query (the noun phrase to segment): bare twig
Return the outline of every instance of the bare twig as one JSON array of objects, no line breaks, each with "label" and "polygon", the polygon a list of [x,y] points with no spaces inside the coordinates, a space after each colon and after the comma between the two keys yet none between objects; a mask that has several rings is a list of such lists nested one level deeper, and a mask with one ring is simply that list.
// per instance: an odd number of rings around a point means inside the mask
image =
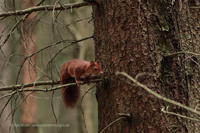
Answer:
[{"label": "bare twig", "polygon": [[[14,25],[10,31],[6,36],[6,37],[2,43],[0,45],[0,49],[5,59],[6,57],[3,51],[2,52],[2,48],[4,45],[8,40],[11,34],[21,22],[22,21],[29,16],[31,12],[26,14],[25,14],[22,18],[18,20],[18,22]],[[44,0],[42,0],[35,6],[38,6],[44,2]],[[6,17],[5,15],[4,17]],[[1,13],[0,12],[0,14],[1,14]]]},{"label": "bare twig", "polygon": [[200,121],[199,119],[197,119],[189,117],[179,114],[172,112],[170,112],[166,110],[163,108],[160,110],[164,113],[165,113],[178,116],[183,118],[195,121]]},{"label": "bare twig", "polygon": [[[63,42],[68,41],[66,40],[62,40],[64,41],[59,41],[57,42],[52,44],[40,49],[34,53],[31,54],[25,57],[24,58],[24,59],[21,64],[20,67],[19,71],[18,71],[16,83],[18,82],[19,76],[21,72],[21,70],[23,66],[27,59],[32,57],[33,56],[46,49],[50,47],[52,47]],[[79,40],[73,41],[71,41],[71,43],[67,45],[63,48],[60,50],[60,52],[64,49],[72,45],[82,41],[86,41],[85,40],[93,38],[93,36],[89,36],[91,37],[87,37]],[[54,56],[49,62],[53,62],[52,61],[58,54],[58,53],[55,55]]]},{"label": "bare twig", "polygon": [[[51,106],[54,118],[55,118],[56,124],[57,126],[58,122],[54,109],[53,102],[54,92],[53,90],[51,101]],[[58,133],[59,133],[58,127],[56,127]]]},{"label": "bare twig", "polygon": [[53,5],[37,6],[33,7],[22,10],[11,11],[7,12],[0,13],[0,17],[14,16],[19,15],[23,15],[38,11],[42,11],[51,10],[49,11],[58,10],[66,10],[74,8],[78,8],[80,7],[92,5],[97,3],[87,2],[76,2],[78,3],[67,4],[57,5]]},{"label": "bare twig", "polygon": [[16,28],[25,17],[27,17],[27,15],[24,16],[14,25],[10,31],[6,36],[2,43],[0,44],[0,48],[2,53],[4,57],[5,59],[6,57],[4,53],[3,54],[2,48],[4,45],[8,40],[11,34]]},{"label": "bare twig", "polygon": [[0,117],[1,119],[1,115],[3,114],[3,112],[10,101],[11,101],[12,97],[15,93],[13,93],[11,97],[8,99],[6,103],[2,109],[0,113]]},{"label": "bare twig", "polygon": [[52,62],[56,56],[60,53],[61,53],[61,51],[72,45],[85,40],[93,38],[93,36],[89,36],[91,37],[87,37],[76,41],[72,42],[69,44],[65,46],[56,53],[51,59],[48,63]]},{"label": "bare twig", "polygon": [[[6,119],[6,120],[12,115],[13,115],[20,106],[23,107],[22,105],[24,105],[21,103],[26,102],[27,97],[33,93],[33,91],[31,92],[24,97],[22,101],[18,103],[18,105],[14,107],[14,108],[8,115]],[[31,113],[28,109],[27,111],[31,114]],[[24,109],[26,109],[25,106]],[[10,98],[12,98],[11,96]]]},{"label": "bare twig", "polygon": [[121,117],[117,119],[112,122],[108,125],[101,131],[99,132],[102,133],[110,126],[116,122],[122,119],[126,119],[126,117]]},{"label": "bare twig", "polygon": [[7,94],[0,97],[0,100],[4,98],[15,94],[16,93],[18,92],[14,91],[11,93]]},{"label": "bare twig", "polygon": [[193,9],[199,9],[200,7],[200,6],[194,6],[189,8]]},{"label": "bare twig", "polygon": [[[24,89],[24,88],[36,86],[51,85],[55,85],[60,84],[60,81],[58,80],[54,81],[39,81],[34,83],[22,84],[8,86],[0,87],[0,91],[4,91],[13,90],[19,89],[18,91],[45,91],[43,92],[53,91],[61,88],[64,87],[76,85],[76,83],[66,84],[61,86],[50,88],[52,89]],[[94,79],[95,77],[92,77],[94,80],[91,80],[91,82],[98,82],[103,81],[103,79]],[[23,89],[20,89],[22,87],[23,85]],[[82,83],[85,84],[85,83],[86,82]]]},{"label": "bare twig", "polygon": [[87,133],[88,133],[86,124],[85,119],[84,115],[85,117],[83,109],[81,105],[81,104],[83,100],[83,99],[88,92],[95,87],[97,86],[95,85],[93,86],[87,90],[84,94],[81,99],[80,106],[81,111],[83,116],[84,125],[86,132]]},{"label": "bare twig", "polygon": [[157,98],[170,103],[174,105],[176,105],[187,110],[199,115],[200,115],[200,112],[195,110],[196,109],[193,109],[180,103],[173,100],[172,100],[160,95],[157,93],[153,91],[145,85],[139,82],[127,74],[128,73],[122,72],[116,72],[116,74],[120,74],[125,76],[135,83],[137,85],[143,88],[148,92],[156,97],[157,97]]},{"label": "bare twig", "polygon": [[165,57],[172,56],[180,54],[190,54],[198,56],[200,55],[199,53],[197,53],[186,51],[180,51],[182,52],[171,53],[164,55]]}]

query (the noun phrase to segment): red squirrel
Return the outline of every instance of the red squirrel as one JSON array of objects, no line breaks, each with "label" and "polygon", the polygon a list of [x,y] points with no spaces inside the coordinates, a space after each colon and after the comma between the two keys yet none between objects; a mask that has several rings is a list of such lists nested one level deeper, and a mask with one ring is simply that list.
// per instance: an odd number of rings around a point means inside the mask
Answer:
[{"label": "red squirrel", "polygon": [[[75,59],[64,62],[61,66],[60,77],[60,83],[63,84],[72,83],[76,81],[77,85],[78,86],[70,86],[66,88],[62,88],[61,91],[61,92],[63,96],[63,100],[67,108],[68,107],[74,108],[80,96],[80,86],[83,82],[79,79],[82,78],[84,78],[88,85],[90,85],[90,82],[89,77],[92,75],[97,75],[97,76],[103,73],[103,72],[99,64],[99,63],[98,59],[97,62],[91,61],[91,62],[80,59]],[[71,77],[75,77],[75,81],[73,78],[73,81]]]}]

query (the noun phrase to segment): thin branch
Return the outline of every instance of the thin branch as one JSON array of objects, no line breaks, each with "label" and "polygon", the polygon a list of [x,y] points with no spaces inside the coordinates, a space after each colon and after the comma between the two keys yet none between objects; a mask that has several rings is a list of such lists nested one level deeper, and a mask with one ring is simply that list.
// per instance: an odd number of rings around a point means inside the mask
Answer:
[{"label": "thin branch", "polygon": [[[44,47],[40,49],[34,53],[31,54],[25,57],[29,58],[36,54],[37,54],[42,51],[50,47],[52,47],[58,44],[63,43],[65,43],[70,40],[61,40],[63,41],[59,41],[52,44]],[[87,40],[93,38],[93,36],[91,36],[78,40],[73,40],[68,43],[71,43],[66,46],[69,46],[75,44],[79,42]]]},{"label": "thin branch", "polygon": [[121,117],[117,119],[112,122],[108,125],[101,131],[99,132],[102,133],[110,126],[116,122],[123,119],[126,119],[126,117]]},{"label": "thin branch", "polygon": [[166,110],[165,111],[163,107],[161,110],[164,114],[165,113],[178,116],[183,118],[195,121],[200,121],[199,119],[197,119],[189,117],[179,114],[172,112],[170,112]]},{"label": "thin branch", "polygon": [[[2,109],[0,113],[0,119],[1,117],[3,113],[3,112],[10,101],[11,101],[12,97],[12,96],[8,99],[7,100],[7,101],[3,108]],[[13,96],[15,93],[12,93]],[[16,92],[16,91],[15,90],[15,92]]]},{"label": "thin branch", "polygon": [[[0,49],[4,57],[5,59],[6,57],[3,51],[2,52],[2,48],[4,45],[8,40],[11,35],[11,34],[21,22],[22,21],[30,15],[30,13],[26,14],[14,25],[8,34],[7,34],[5,39],[4,40],[0,45]],[[44,2],[44,0],[42,0],[35,6],[38,6]]]},{"label": "thin branch", "polygon": [[199,9],[200,7],[200,6],[194,6],[189,8],[193,9]]},{"label": "thin branch", "polygon": [[37,5],[38,6],[42,4],[45,0],[42,0],[38,2]]},{"label": "thin branch", "polygon": [[[52,47],[63,42],[66,42],[68,40],[62,40],[64,41],[59,41],[55,43],[52,44],[40,49],[34,53],[31,54],[25,57],[24,58],[24,59],[21,64],[20,67],[19,71],[18,71],[16,83],[18,82],[19,76],[21,72],[21,70],[23,66],[27,59],[32,57],[33,56],[46,49],[50,47]],[[60,52],[65,48],[66,48],[72,45],[82,41],[86,41],[85,40],[93,38],[93,36],[89,36],[91,37],[87,37],[79,40],[69,42],[71,43],[65,46],[65,47],[60,50]],[[55,54],[53,58],[51,58],[51,59],[49,62],[53,61],[52,60],[53,59],[57,56],[58,52],[56,55]]]},{"label": "thin branch", "polygon": [[83,117],[83,121],[86,133],[88,133],[86,123],[85,117],[83,116],[85,116],[84,113],[82,106],[81,106],[83,99],[88,92],[92,89],[98,85],[95,85],[93,86],[86,91],[82,97],[80,103],[80,107]]},{"label": "thin branch", "polygon": [[[24,89],[25,88],[29,87],[33,87],[46,85],[56,85],[60,84],[60,81],[56,80],[57,81],[39,81],[34,83],[22,84],[8,86],[0,87],[0,91],[5,91],[14,90],[18,89],[18,91],[45,91],[43,92],[53,91],[64,87],[76,85],[76,83],[67,84],[56,87],[55,87],[48,89]],[[91,77],[91,78],[95,80],[91,80],[91,82],[96,82],[105,81],[102,79],[96,79],[93,78],[97,78],[94,76],[95,77]],[[20,88],[23,86],[23,90],[22,88],[21,90]],[[85,83],[86,82],[82,83],[85,84]]]},{"label": "thin branch", "polygon": [[199,53],[197,53],[186,51],[180,51],[182,52],[170,53],[166,55],[164,55],[165,57],[170,56],[172,56],[180,54],[190,54],[198,56],[200,55]]},{"label": "thin branch", "polygon": [[120,74],[125,76],[131,80],[137,85],[145,89],[145,90],[153,95],[159,99],[163,100],[164,101],[168,102],[174,105],[176,105],[187,110],[199,115],[200,115],[200,112],[195,110],[196,109],[193,109],[180,103],[175,101],[162,96],[157,93],[153,91],[145,85],[143,84],[142,84],[127,74],[128,73],[122,72],[116,72],[116,74]]},{"label": "thin branch", "polygon": [[12,32],[13,34],[13,32],[20,23],[21,21],[25,19],[27,15],[24,16],[14,25],[10,31],[6,36],[5,38],[0,45],[0,48],[2,53],[4,57],[5,58],[6,58],[5,54],[3,52],[2,48],[6,42],[7,42],[11,35]]},{"label": "thin branch", "polygon": [[[56,124],[57,125],[58,125],[58,121],[55,113],[54,107],[53,104],[54,106],[53,101],[54,96],[54,92],[53,90],[51,101],[51,106],[54,118],[55,118]],[[58,133],[59,133],[58,127],[56,127]]]},{"label": "thin branch", "polygon": [[51,5],[37,6],[29,8],[23,10],[19,10],[6,12],[0,13],[0,17],[14,16],[19,15],[23,15],[38,11],[42,11],[51,10],[49,11],[58,10],[66,10],[70,9],[77,8],[85,6],[93,5],[97,3],[91,2],[78,2],[76,3],[69,4],[55,5]]},{"label": "thin branch", "polygon": [[87,37],[76,41],[74,41],[69,44],[65,46],[56,53],[51,59],[48,63],[52,62],[56,56],[60,53],[61,53],[61,51],[72,45],[82,41],[86,41],[85,40],[93,38],[93,36],[89,36],[91,37]]},{"label": "thin branch", "polygon": [[[76,21],[75,21],[63,26],[64,27],[60,28],[60,30],[64,28],[69,26],[70,25],[75,23],[80,22],[87,19],[92,19],[92,17],[86,17],[88,18],[79,19]],[[88,23],[89,23],[89,22],[88,21]]]},{"label": "thin branch", "polygon": [[[33,91],[31,92],[25,96],[21,102],[19,102],[17,106],[16,105],[12,111],[11,109],[11,111],[8,115],[6,119],[7,120],[11,115],[15,114],[15,113],[20,106],[23,107],[24,107],[25,110],[27,110],[27,113],[28,111],[31,115],[31,112],[25,108],[22,103],[25,102],[26,102],[27,97],[33,93]],[[11,96],[10,98],[12,98]]]},{"label": "thin branch", "polygon": [[14,91],[11,93],[7,94],[0,97],[0,100],[4,98],[15,94],[16,93],[18,92]]}]

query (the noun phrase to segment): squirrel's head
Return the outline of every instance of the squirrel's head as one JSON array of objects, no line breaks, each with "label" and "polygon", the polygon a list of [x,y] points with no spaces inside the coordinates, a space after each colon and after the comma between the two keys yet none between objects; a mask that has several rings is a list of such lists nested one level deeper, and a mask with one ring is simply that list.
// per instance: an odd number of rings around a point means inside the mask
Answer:
[{"label": "squirrel's head", "polygon": [[89,73],[96,75],[104,74],[103,73],[103,72],[99,64],[99,63],[98,59],[97,62],[91,61],[89,66],[88,69]]}]

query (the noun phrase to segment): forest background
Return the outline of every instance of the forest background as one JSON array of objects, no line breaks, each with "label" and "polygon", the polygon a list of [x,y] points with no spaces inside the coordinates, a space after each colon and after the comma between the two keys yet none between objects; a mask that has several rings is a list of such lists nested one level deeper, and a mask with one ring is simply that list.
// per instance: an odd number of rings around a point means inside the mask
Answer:
[{"label": "forest background", "polygon": [[[92,6],[86,6],[78,9],[79,10],[73,8],[66,10],[64,6],[61,10],[43,10],[26,15],[13,15],[5,17],[1,17],[0,23],[1,49],[3,51],[0,55],[0,72],[1,86],[6,86],[19,84],[34,83],[41,81],[46,81],[57,82],[59,79],[60,67],[63,62],[71,59],[78,58],[90,61],[95,59],[94,52],[93,34],[92,13]],[[80,103],[76,109],[66,109],[62,101],[62,96],[59,88],[55,91],[45,92],[38,91],[34,93],[30,92],[18,92],[9,97],[4,97],[13,91],[10,91],[0,91],[1,99],[0,108],[2,112],[0,119],[1,132],[13,132],[17,131],[24,132],[65,132],[66,130],[69,132],[85,132],[84,125],[84,119],[89,132],[97,132],[97,103],[95,99],[95,89],[92,89],[84,98],[81,104],[85,117],[83,120],[83,114],[80,109]],[[80,0],[41,0],[1,0],[0,3],[1,6],[0,13],[4,12],[29,9],[37,5],[43,6],[52,5],[53,8],[64,3],[67,4],[81,2]],[[48,84],[50,85],[34,87],[34,86],[28,89],[41,89],[52,88],[54,84],[50,83]],[[90,87],[83,85],[82,88],[81,94]],[[31,128],[26,127],[30,125],[36,125]],[[27,100],[22,102],[25,98]]]}]

